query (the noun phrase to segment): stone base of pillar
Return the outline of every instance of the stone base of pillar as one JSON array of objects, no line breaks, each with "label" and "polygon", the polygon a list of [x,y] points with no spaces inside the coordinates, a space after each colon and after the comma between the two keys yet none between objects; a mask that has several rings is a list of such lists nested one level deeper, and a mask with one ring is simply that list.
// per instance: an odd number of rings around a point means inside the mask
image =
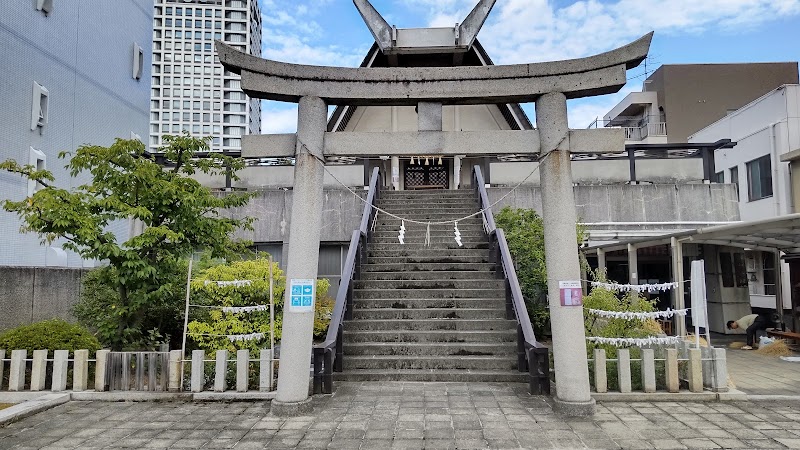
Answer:
[{"label": "stone base of pillar", "polygon": [[574,417],[582,417],[593,416],[595,412],[596,403],[594,399],[586,402],[574,402],[561,400],[554,396],[554,407],[556,413],[563,416]]},{"label": "stone base of pillar", "polygon": [[270,413],[275,416],[282,417],[290,417],[311,414],[313,411],[312,397],[309,397],[301,402],[283,402],[275,400],[271,400],[271,406]]}]

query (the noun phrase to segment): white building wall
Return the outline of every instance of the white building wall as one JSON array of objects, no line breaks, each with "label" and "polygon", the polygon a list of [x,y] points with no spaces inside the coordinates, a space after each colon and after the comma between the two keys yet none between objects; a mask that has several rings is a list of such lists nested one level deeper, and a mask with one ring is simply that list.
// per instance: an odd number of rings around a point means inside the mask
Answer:
[{"label": "white building wall", "polygon": [[[741,219],[745,221],[762,219],[794,213],[789,164],[781,161],[779,156],[800,148],[800,85],[785,85],[765,95],[694,134],[689,138],[689,142],[713,142],[719,139],[730,139],[737,142],[736,148],[715,151],[715,172],[724,171],[725,182],[738,182]],[[773,196],[751,201],[749,197],[747,163],[767,155],[771,158]],[[761,307],[775,306],[775,296],[763,295],[763,281],[758,277],[751,290],[751,305]],[[784,281],[782,288],[784,307],[791,307],[788,264],[782,263],[782,277]],[[731,168],[738,168],[738,180],[731,180]],[[760,263],[760,254],[754,259]]]},{"label": "white building wall", "polygon": [[241,150],[241,135],[261,133],[261,104],[259,100],[249,98],[241,91],[239,75],[224,70],[217,57],[214,41],[219,40],[249,54],[261,57],[261,14],[257,0],[155,0],[152,39],[154,56],[153,61],[152,95],[149,141],[151,152],[165,144],[163,135],[175,135],[187,130],[191,135],[209,138],[211,150]]},{"label": "white building wall", "polygon": [[[115,138],[131,138],[131,132],[143,137],[147,136],[152,25],[152,0],[72,0],[68,2],[55,2],[53,11],[48,15],[36,10],[33,1],[4,2],[0,20],[0,68],[0,99],[4,100],[0,113],[0,160],[14,159],[23,164],[30,163],[30,149],[34,148],[45,154],[46,168],[53,172],[58,187],[70,188],[85,181],[85,176],[72,180],[64,167],[67,161],[58,159],[58,152],[75,150],[81,144],[111,145]],[[20,222],[15,215],[0,210],[0,235],[4,238],[0,250],[0,265],[15,265],[42,266],[55,262],[47,257],[48,249],[40,244],[37,235],[19,233]],[[41,130],[31,130],[31,116],[34,81],[49,91],[48,122]],[[28,195],[28,182],[17,175],[0,172],[0,191],[3,199],[20,200]],[[145,62],[140,80],[133,79],[133,54],[134,42],[142,48]],[[85,264],[76,254],[67,253],[67,265],[77,268]],[[111,228],[121,237],[127,236],[127,224],[120,224]]]}]

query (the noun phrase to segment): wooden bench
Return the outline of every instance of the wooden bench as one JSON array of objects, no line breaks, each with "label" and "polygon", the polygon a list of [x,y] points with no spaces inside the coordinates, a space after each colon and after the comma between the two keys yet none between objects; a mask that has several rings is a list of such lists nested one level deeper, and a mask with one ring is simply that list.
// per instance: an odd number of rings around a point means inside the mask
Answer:
[{"label": "wooden bench", "polygon": [[777,338],[791,340],[797,342],[795,343],[800,343],[800,333],[793,332],[787,331],[783,331],[775,329],[770,330],[766,330],[767,336]]}]

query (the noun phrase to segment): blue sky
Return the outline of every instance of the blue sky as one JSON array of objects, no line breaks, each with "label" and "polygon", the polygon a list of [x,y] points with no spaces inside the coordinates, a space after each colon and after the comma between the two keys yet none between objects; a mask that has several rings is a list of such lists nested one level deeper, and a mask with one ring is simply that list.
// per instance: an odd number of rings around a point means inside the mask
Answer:
[{"label": "blue sky", "polygon": [[[498,0],[487,22],[478,37],[496,64],[511,64],[583,57],[609,50],[631,41],[652,30],[656,31],[647,68],[650,72],[662,64],[784,61],[800,61],[800,0],[618,0],[614,1],[526,0]],[[263,56],[274,60],[317,65],[358,66],[374,40],[350,0],[260,0],[263,14]],[[389,23],[401,28],[433,26],[449,26],[462,21],[478,0],[373,0],[373,4]],[[569,101],[570,127],[585,128],[596,117],[604,114],[629,92],[640,90],[644,72],[644,65],[628,71],[629,82],[620,93],[590,99]],[[264,102],[262,133],[294,132],[296,124],[296,105],[277,102]]]}]

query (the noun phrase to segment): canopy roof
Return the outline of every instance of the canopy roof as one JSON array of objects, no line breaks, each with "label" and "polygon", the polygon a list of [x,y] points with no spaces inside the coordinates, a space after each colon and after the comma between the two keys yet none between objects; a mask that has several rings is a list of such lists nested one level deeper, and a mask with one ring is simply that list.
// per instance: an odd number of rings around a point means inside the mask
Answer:
[{"label": "canopy roof", "polygon": [[657,238],[653,238],[593,246],[583,249],[583,253],[594,253],[599,249],[606,251],[624,250],[630,244],[640,248],[666,244],[670,243],[672,237],[683,243],[706,244],[728,246],[765,251],[779,251],[789,254],[800,254],[800,213],[766,219],[701,228],[694,230],[664,235]]}]

